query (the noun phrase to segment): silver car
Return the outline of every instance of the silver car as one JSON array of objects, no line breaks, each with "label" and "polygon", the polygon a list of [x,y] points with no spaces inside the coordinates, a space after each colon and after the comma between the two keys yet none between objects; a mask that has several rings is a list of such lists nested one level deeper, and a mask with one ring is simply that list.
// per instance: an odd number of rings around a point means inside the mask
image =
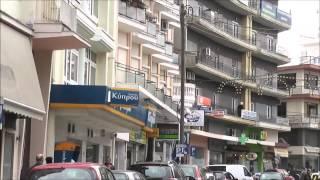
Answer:
[{"label": "silver car", "polygon": [[112,171],[116,180],[146,180],[144,176],[140,173],[135,171],[123,170],[116,170]]}]

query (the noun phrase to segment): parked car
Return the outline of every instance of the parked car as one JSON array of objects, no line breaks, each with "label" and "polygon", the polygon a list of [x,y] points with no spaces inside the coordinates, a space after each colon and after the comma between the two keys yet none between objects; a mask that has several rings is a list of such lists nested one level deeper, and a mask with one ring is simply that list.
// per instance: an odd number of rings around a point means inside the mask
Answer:
[{"label": "parked car", "polygon": [[265,172],[261,174],[260,179],[261,180],[284,180],[284,177],[281,173],[277,172]]},{"label": "parked car", "polygon": [[131,170],[139,172],[143,174],[147,180],[194,180],[194,178],[190,176],[186,176],[178,165],[178,164],[173,161],[168,161],[170,162],[141,162],[134,164],[129,167],[129,170]]},{"label": "parked car", "polygon": [[271,169],[264,171],[267,172],[277,172],[281,173],[285,180],[295,180],[295,178],[293,176],[289,175],[289,173],[284,169],[279,169],[275,168],[277,169]]},{"label": "parked car", "polygon": [[114,176],[116,180],[146,180],[144,176],[140,173],[135,171],[131,171],[127,170],[128,171],[118,170],[114,170],[112,171]]},{"label": "parked car", "polygon": [[205,172],[200,169],[202,168],[200,168],[196,165],[180,165],[181,168],[186,176],[190,176],[194,178],[196,180],[204,180],[206,179],[205,174]]},{"label": "parked car", "polygon": [[210,171],[219,171],[228,172],[232,174],[236,179],[241,180],[253,180],[253,178],[251,174],[245,166],[241,165],[222,164],[221,164],[217,165],[211,165],[207,166],[207,170]]},{"label": "parked car", "polygon": [[44,180],[42,179],[51,180],[68,180],[72,179],[83,180],[115,180],[115,179],[112,172],[103,165],[92,163],[51,163],[53,164],[48,164],[37,166],[32,168],[29,178],[31,180]]},{"label": "parked car", "polygon": [[208,171],[207,174],[207,179],[212,180],[237,180],[230,172],[216,171]]},{"label": "parked car", "polygon": [[311,178],[313,180],[320,180],[320,172],[316,173],[312,173]]}]

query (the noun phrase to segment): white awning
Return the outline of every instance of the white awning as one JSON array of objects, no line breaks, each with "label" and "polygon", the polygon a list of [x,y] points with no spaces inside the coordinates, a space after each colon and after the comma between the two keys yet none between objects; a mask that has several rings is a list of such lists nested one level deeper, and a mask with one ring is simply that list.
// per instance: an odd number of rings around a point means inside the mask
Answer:
[{"label": "white awning", "polygon": [[36,68],[32,53],[31,42],[29,37],[12,28],[4,23],[0,23],[1,54],[0,69],[0,79],[1,83],[0,90],[0,98],[2,98],[4,103],[4,110],[13,112],[36,119],[42,120],[43,116],[45,112],[44,104],[40,87]]},{"label": "white awning", "polygon": [[306,152],[309,153],[320,153],[320,148],[318,147],[304,146],[306,147],[304,147]]}]

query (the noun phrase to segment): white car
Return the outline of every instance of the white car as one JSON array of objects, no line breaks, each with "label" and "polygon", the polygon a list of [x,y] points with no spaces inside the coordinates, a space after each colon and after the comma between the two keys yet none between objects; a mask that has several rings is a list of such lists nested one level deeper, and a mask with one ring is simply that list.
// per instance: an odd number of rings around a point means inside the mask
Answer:
[{"label": "white car", "polygon": [[253,178],[251,174],[245,166],[241,165],[222,164],[216,164],[218,165],[211,165],[207,166],[207,170],[210,171],[222,171],[231,173],[236,179],[241,180],[253,180]]}]

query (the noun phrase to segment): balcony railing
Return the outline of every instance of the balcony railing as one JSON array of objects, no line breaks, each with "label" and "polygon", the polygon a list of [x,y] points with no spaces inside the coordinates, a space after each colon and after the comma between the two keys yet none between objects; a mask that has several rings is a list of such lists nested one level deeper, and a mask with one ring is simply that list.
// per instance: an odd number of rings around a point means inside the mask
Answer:
[{"label": "balcony railing", "polygon": [[291,25],[291,14],[290,14],[279,9],[277,5],[271,3],[264,0],[260,0],[261,5],[260,6],[260,13],[267,16],[272,18],[278,21],[286,24]]},{"label": "balcony railing", "polygon": [[297,86],[290,88],[290,95],[297,95],[306,94],[314,96],[320,96],[320,87],[315,87],[317,86],[312,87],[304,86]]},{"label": "balcony railing", "polygon": [[293,115],[288,115],[289,121],[291,126],[294,127],[299,128],[297,127],[314,128],[320,128],[320,115],[316,115],[300,114],[291,114]]},{"label": "balcony railing", "polygon": [[188,8],[187,15],[191,17],[198,17],[208,22],[213,25],[218,29],[223,32],[229,35],[233,38],[238,39],[244,42],[249,43],[251,43],[249,39],[246,35],[246,28],[242,27],[236,22],[223,16],[224,15],[204,7],[195,7],[189,6]]},{"label": "balcony railing", "polygon": [[116,63],[116,72],[117,80],[116,85],[121,85],[131,84],[138,85],[144,88],[149,92],[152,94],[165,104],[175,111],[177,111],[178,105],[173,102],[172,97],[165,94],[165,90],[163,89],[159,89],[156,83],[148,80],[146,80],[145,74],[146,73],[132,67],[129,67],[125,65],[120,63]]},{"label": "balcony railing", "polygon": [[147,21],[146,25],[147,29],[146,27],[146,33],[149,35],[156,37],[157,35],[157,27],[156,23],[154,23]]},{"label": "balcony railing", "polygon": [[76,31],[76,22],[77,24],[76,15],[76,10],[74,6],[70,3],[65,2],[67,1],[61,0],[47,0],[45,1],[37,1],[37,12],[36,23],[61,23],[68,27],[71,31]]},{"label": "balcony railing", "polygon": [[122,1],[120,1],[119,4],[119,14],[135,21],[142,23],[146,23],[146,10],[144,9],[133,6],[132,7],[129,3]]},{"label": "balcony railing", "polygon": [[304,56],[300,58],[300,63],[303,64],[309,64],[320,65],[320,56],[316,57],[312,56]]}]

